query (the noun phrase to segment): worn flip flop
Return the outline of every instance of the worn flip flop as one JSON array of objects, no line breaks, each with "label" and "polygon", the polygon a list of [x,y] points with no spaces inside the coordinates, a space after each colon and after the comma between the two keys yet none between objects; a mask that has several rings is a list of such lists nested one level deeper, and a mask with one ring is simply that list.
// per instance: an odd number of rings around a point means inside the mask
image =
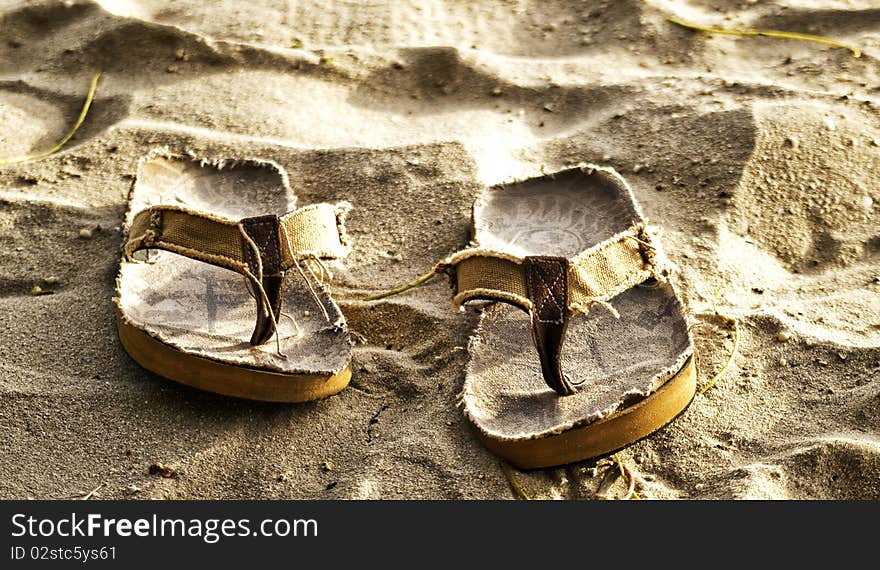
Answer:
[{"label": "worn flip flop", "polygon": [[470,358],[462,395],[465,413],[486,448],[521,468],[548,467],[606,455],[643,438],[670,422],[689,405],[696,391],[692,341],[680,299],[670,281],[670,267],[659,246],[658,229],[647,225],[624,179],[614,171],[590,165],[491,188],[474,205],[475,234],[473,246],[451,256],[437,267],[451,277],[456,306],[475,300],[501,301],[487,305],[468,347]]},{"label": "worn flip flop", "polygon": [[209,161],[157,151],[140,161],[125,220],[123,256],[117,281],[117,325],[122,346],[144,368],[178,382],[220,394],[264,401],[297,402],[318,399],[338,393],[350,380],[351,345],[346,321],[323,283],[330,273],[324,261],[340,259],[350,251],[343,223],[349,204],[317,204],[294,210],[295,200],[282,167],[267,161]]}]

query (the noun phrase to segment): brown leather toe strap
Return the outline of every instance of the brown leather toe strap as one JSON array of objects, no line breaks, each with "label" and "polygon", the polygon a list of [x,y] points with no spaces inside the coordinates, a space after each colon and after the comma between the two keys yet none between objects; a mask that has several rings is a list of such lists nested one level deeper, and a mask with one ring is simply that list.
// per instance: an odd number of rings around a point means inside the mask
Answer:
[{"label": "brown leather toe strap", "polygon": [[574,385],[568,380],[562,370],[561,355],[569,317],[569,288],[568,284],[569,262],[565,257],[543,256],[528,256],[523,259],[524,278],[527,298],[532,302],[531,317],[532,335],[534,344],[539,356],[545,382],[560,395],[570,395],[575,393]]},{"label": "brown leather toe strap", "polygon": [[282,269],[282,240],[286,240],[278,216],[274,215],[266,215],[242,219],[241,224],[246,234],[256,246],[259,253],[259,261],[253,246],[244,240],[242,246],[244,259],[253,275],[259,280],[269,302],[269,307],[256,286],[254,291],[257,304],[257,320],[250,342],[253,346],[263,344],[274,334],[277,320],[281,314],[285,273]]}]

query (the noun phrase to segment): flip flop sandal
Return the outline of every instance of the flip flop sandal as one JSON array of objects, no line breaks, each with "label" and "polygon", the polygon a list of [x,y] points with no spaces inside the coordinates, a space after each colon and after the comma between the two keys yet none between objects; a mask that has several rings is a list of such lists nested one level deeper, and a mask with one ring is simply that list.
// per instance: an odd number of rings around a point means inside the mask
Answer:
[{"label": "flip flop sandal", "polygon": [[669,280],[670,270],[658,243],[658,229],[647,225],[633,195],[623,178],[611,169],[581,167],[489,189],[474,205],[475,245],[450,257],[438,268],[451,276],[456,306],[475,300],[501,301],[483,310],[477,332],[469,344],[470,359],[463,391],[464,409],[485,447],[521,468],[548,467],[605,455],[645,437],[671,421],[689,405],[696,391],[692,341],[679,297]]},{"label": "flip flop sandal", "polygon": [[[609,454],[648,435],[670,422],[687,407],[696,392],[692,342],[679,298],[669,279],[669,267],[657,242],[658,229],[647,225],[627,184],[614,170],[585,166],[491,188],[474,205],[475,233],[473,245],[440,262],[433,272],[450,276],[456,308],[473,301],[495,301],[482,310],[479,325],[468,346],[469,360],[462,396],[465,413],[485,447],[519,468],[536,468],[554,466]],[[426,281],[430,274],[403,287],[370,299],[382,298]]]},{"label": "flip flop sandal", "polygon": [[124,250],[117,282],[117,327],[123,347],[143,367],[166,378],[208,391],[248,399],[283,402],[299,402],[322,398],[340,392],[350,381],[351,345],[346,321],[323,283],[330,275],[324,262],[345,257],[349,250],[343,222],[350,204],[317,204],[294,210],[296,199],[290,191],[287,176],[277,164],[261,161],[210,162],[158,151],[141,160],[131,194],[124,232]]}]

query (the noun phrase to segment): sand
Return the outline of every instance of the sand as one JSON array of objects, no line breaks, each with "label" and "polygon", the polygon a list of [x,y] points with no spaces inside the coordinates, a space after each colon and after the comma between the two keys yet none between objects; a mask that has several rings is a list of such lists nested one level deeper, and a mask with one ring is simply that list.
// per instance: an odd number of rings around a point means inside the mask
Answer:
[{"label": "sand", "polygon": [[[718,499],[723,498],[835,499],[880,498],[880,191],[875,178],[880,168],[880,10],[870,1],[731,1],[660,3],[681,16],[707,24],[788,29],[828,35],[863,48],[860,60],[844,50],[804,42],[696,34],[667,22],[658,10],[637,1],[569,2],[415,0],[247,3],[144,0],[109,2],[1,2],[0,10],[0,158],[50,147],[71,127],[94,71],[104,72],[96,101],[81,130],[62,152],[38,161],[0,168],[0,498],[69,498],[95,491],[94,498],[444,498],[516,498],[497,460],[478,445],[457,405],[477,310],[456,313],[443,280],[378,303],[357,301],[359,296],[409,280],[468,242],[471,202],[484,186],[586,161],[615,167],[627,177],[650,220],[665,227],[666,251],[677,265],[680,288],[689,307],[703,387],[724,362],[734,343],[730,326],[712,312],[719,285],[718,310],[740,322],[740,349],[728,372],[668,428],[620,453],[642,498]],[[128,357],[115,336],[113,295],[125,202],[137,159],[158,145],[215,158],[254,157],[275,160],[287,170],[300,203],[349,200],[354,251],[332,285],[355,337],[352,385],[338,396],[305,405],[273,405],[234,400],[185,388],[147,373]],[[525,492],[536,498],[586,498],[624,493],[608,461],[514,474]],[[174,467],[173,478],[149,473],[155,462]],[[33,296],[34,285],[54,294]]]}]

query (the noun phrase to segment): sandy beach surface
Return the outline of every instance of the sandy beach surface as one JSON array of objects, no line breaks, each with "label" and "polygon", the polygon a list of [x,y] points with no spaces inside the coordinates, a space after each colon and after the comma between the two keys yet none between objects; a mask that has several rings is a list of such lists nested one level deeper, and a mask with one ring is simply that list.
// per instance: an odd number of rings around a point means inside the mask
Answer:
[{"label": "sandy beach surface", "polygon": [[[49,148],[72,127],[94,72],[103,73],[93,107],[73,140],[51,157],[0,168],[0,498],[134,498],[514,499],[514,493],[497,459],[481,448],[457,405],[477,309],[455,312],[442,279],[384,302],[365,303],[357,297],[408,281],[469,241],[473,198],[488,185],[585,162],[616,167],[628,180],[651,222],[661,225],[691,317],[702,388],[724,363],[735,342],[730,321],[716,315],[712,305],[739,324],[739,350],[729,370],[672,425],[618,454],[642,498],[880,499],[880,65],[880,8],[869,0],[784,0],[634,1],[427,0],[211,2],[154,0],[27,2],[0,0],[0,159]],[[182,387],[144,371],[128,357],[116,337],[113,297],[127,195],[139,157],[160,146],[213,158],[265,158],[284,166],[300,203],[346,200],[355,205],[348,222],[355,249],[331,285],[355,338],[352,385],[338,396],[305,405],[273,405],[234,400]],[[525,493],[536,498],[588,498],[623,495],[627,484],[608,460],[514,474]],[[862,48],[860,59],[843,48],[781,39],[702,35],[668,22],[664,11],[702,24],[791,30],[828,36]],[[174,468],[173,478],[149,473],[157,462]]]}]

